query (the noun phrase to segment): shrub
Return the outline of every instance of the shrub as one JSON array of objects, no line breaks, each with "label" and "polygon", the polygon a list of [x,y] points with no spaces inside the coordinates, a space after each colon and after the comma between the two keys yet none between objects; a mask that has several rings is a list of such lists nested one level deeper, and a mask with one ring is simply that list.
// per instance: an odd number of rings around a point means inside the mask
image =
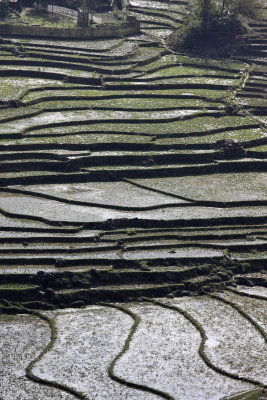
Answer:
[{"label": "shrub", "polygon": [[182,28],[170,35],[167,40],[167,44],[174,49],[195,50],[214,48],[217,52],[220,48],[223,53],[235,40],[236,36],[245,33],[247,28],[245,22],[248,17],[256,18],[259,14],[261,7],[257,0],[224,0],[220,3],[214,0],[193,0],[189,4],[188,9],[185,16],[185,20]]},{"label": "shrub", "polygon": [[0,2],[0,18],[4,18],[8,15],[9,11],[9,6],[8,1],[4,0],[3,0],[1,1]]}]

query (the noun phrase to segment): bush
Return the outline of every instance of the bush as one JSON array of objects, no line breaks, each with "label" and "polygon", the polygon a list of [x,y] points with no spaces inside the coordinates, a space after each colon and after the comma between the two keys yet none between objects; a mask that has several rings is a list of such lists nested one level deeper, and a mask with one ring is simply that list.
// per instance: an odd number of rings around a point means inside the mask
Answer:
[{"label": "bush", "polygon": [[219,4],[214,0],[192,0],[185,16],[185,20],[183,26],[177,31],[171,34],[166,43],[171,47],[175,49],[202,51],[214,50],[217,52],[227,53],[227,49],[235,40],[236,36],[246,32],[246,18],[251,17],[255,18],[259,15],[260,6],[257,0],[225,0]]},{"label": "bush", "polygon": [[221,8],[221,14],[226,14],[228,15],[237,17],[238,16],[244,16],[250,18],[258,18],[260,15],[260,11],[262,8],[262,6],[258,0],[223,0]]},{"label": "bush", "polygon": [[9,11],[9,5],[7,1],[0,1],[0,18],[4,18],[8,15]]}]

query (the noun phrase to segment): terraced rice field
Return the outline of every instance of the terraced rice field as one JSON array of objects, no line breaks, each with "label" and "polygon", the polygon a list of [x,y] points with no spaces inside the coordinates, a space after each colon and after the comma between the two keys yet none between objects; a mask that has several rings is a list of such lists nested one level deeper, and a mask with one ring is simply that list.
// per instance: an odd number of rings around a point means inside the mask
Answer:
[{"label": "terraced rice field", "polygon": [[0,41],[0,243],[0,399],[5,400],[59,399],[122,400],[154,400],[158,399],[193,400],[246,400],[265,399],[267,336],[266,300],[267,296],[266,261],[267,234],[266,223],[266,86],[266,18],[254,25],[255,34],[250,38],[244,55],[228,60],[202,58],[172,52],[165,47],[162,39],[181,23],[186,1],[131,0],[130,13],[141,20],[142,34],[126,38],[77,42],[3,37]]}]

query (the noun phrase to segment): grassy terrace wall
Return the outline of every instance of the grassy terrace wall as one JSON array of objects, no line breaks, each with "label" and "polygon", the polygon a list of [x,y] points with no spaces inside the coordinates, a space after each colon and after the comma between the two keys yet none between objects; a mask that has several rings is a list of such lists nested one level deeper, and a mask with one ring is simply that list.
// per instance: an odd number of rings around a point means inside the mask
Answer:
[{"label": "grassy terrace wall", "polygon": [[124,23],[118,24],[103,24],[96,26],[88,28],[56,28],[52,27],[32,26],[5,24],[0,24],[0,34],[10,36],[19,36],[42,37],[53,38],[76,39],[87,39],[109,37],[121,37],[140,32],[140,24],[138,20],[132,20]]}]

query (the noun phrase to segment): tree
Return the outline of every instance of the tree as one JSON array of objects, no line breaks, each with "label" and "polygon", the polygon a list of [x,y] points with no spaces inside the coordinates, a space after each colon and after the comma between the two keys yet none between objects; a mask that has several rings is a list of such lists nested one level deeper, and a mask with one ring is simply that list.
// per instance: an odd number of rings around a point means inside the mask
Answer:
[{"label": "tree", "polygon": [[7,0],[3,0],[1,1],[0,2],[0,16],[1,18],[5,18],[8,15],[9,11],[9,4]]},{"label": "tree", "polygon": [[210,17],[212,13],[212,1],[210,0],[202,0],[202,2],[200,10],[200,14],[202,19],[203,27],[204,27],[206,31],[209,23]]},{"label": "tree", "polygon": [[194,0],[189,3],[191,9],[192,2],[196,4],[197,8],[199,8],[201,18],[204,26],[207,26],[211,18],[216,16],[219,17],[230,17],[235,18],[242,17],[257,18],[259,14],[259,11],[262,7],[259,0]]},{"label": "tree", "polygon": [[90,25],[94,24],[93,23],[93,17],[95,13],[96,9],[96,4],[95,0],[87,0],[87,7],[90,17]]},{"label": "tree", "polygon": [[223,51],[235,40],[236,36],[245,32],[245,20],[249,18],[257,18],[262,7],[259,0],[192,0],[188,4],[188,8],[185,17],[185,22],[181,28],[170,36],[166,43],[175,49],[195,50],[212,48],[218,51]]},{"label": "tree", "polygon": [[238,16],[244,16],[250,18],[257,18],[259,15],[259,11],[262,7],[259,1],[257,0],[223,0],[222,3],[221,11],[221,15],[229,15],[237,17]]}]

